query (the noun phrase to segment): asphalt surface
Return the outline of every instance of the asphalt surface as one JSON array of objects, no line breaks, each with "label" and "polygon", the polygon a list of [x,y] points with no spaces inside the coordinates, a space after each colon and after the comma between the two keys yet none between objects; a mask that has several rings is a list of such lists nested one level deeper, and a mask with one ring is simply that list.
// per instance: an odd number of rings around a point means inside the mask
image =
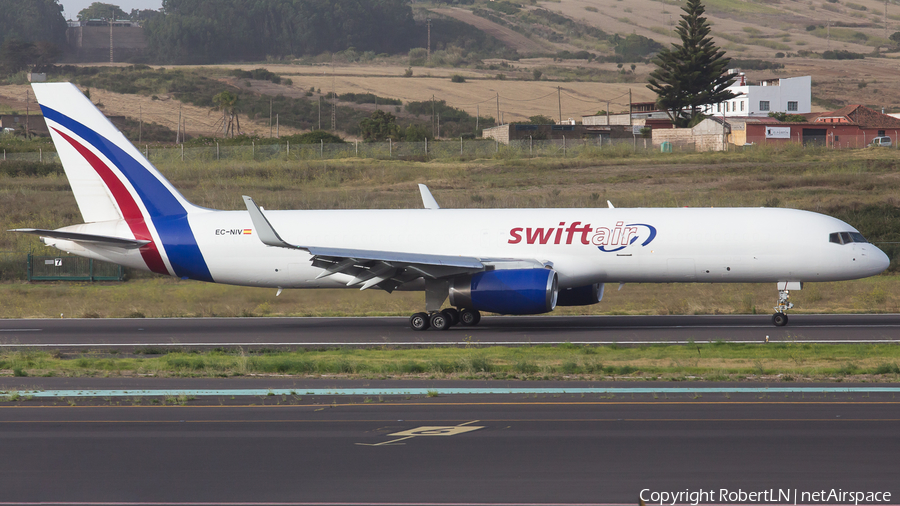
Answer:
[{"label": "asphalt surface", "polygon": [[135,346],[188,344],[213,346],[232,345],[253,345],[404,344],[532,344],[544,342],[592,343],[740,341],[761,342],[768,336],[771,341],[900,341],[900,315],[797,315],[791,315],[788,327],[776,327],[771,324],[770,315],[706,316],[573,316],[487,317],[476,327],[457,326],[445,331],[414,332],[410,329],[406,318],[214,318],[130,319],[52,319],[0,320],[0,346]]},{"label": "asphalt surface", "polygon": [[506,396],[456,396],[366,403],[342,398],[307,399],[303,405],[135,407],[130,406],[0,407],[0,504],[47,502],[283,503],[637,503],[641,492],[714,490],[713,503],[750,501],[720,501],[720,491],[784,490],[791,494],[834,490],[892,493],[891,500],[879,504],[896,504],[900,493],[896,450],[900,445],[900,402],[889,394],[778,395],[743,396],[605,398]]}]

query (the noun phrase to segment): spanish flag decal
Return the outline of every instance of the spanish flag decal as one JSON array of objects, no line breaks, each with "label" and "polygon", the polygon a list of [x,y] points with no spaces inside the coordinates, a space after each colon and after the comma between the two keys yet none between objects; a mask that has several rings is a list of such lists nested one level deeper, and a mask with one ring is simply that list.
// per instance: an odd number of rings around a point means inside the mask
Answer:
[{"label": "spanish flag decal", "polygon": [[243,232],[244,235],[251,235],[252,233],[252,229],[244,229]]}]

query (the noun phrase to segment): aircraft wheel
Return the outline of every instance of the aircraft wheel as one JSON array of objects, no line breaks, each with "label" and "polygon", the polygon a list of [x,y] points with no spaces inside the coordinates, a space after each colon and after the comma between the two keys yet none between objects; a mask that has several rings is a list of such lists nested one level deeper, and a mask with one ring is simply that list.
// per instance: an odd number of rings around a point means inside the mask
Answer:
[{"label": "aircraft wheel", "polygon": [[423,331],[429,328],[430,324],[429,318],[427,314],[419,312],[412,315],[409,320],[411,328],[416,331]]},{"label": "aircraft wheel", "polygon": [[466,326],[472,326],[476,325],[480,322],[481,318],[480,312],[476,310],[466,308],[459,313],[459,317],[460,323]]},{"label": "aircraft wheel", "polygon": [[772,316],[772,321],[775,326],[786,326],[788,322],[788,316],[783,313],[777,313]]},{"label": "aircraft wheel", "polygon": [[453,326],[457,325],[460,321],[460,314],[458,310],[454,308],[447,308],[441,311],[441,312],[450,319],[450,325]]},{"label": "aircraft wheel", "polygon": [[450,328],[451,324],[451,319],[445,314],[441,312],[436,312],[431,315],[430,320],[431,327],[432,327],[436,330],[446,330]]}]

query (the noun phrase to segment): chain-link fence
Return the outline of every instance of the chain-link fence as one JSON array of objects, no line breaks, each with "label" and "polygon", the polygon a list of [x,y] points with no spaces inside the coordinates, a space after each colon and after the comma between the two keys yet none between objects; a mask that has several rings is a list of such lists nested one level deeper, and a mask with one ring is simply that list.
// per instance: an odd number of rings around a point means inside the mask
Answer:
[{"label": "chain-link fence", "polygon": [[124,277],[124,268],[119,265],[87,258],[70,256],[35,256],[28,253],[27,260],[27,280],[32,281],[122,281]]},{"label": "chain-link fence", "polygon": [[[202,147],[187,147],[183,145],[164,147],[138,146],[139,150],[152,162],[205,161],[230,160],[246,161],[343,159],[352,158],[416,160],[427,159],[458,158],[469,159],[502,156],[537,157],[564,157],[603,152],[610,149],[646,152],[654,150],[650,138],[637,137],[633,139],[526,139],[514,140],[507,144],[488,139],[466,140],[467,139],[412,142],[360,142],[305,144],[275,143],[240,145],[214,145]],[[0,160],[16,160],[38,162],[59,162],[56,152],[42,150],[37,152],[2,153]]]}]

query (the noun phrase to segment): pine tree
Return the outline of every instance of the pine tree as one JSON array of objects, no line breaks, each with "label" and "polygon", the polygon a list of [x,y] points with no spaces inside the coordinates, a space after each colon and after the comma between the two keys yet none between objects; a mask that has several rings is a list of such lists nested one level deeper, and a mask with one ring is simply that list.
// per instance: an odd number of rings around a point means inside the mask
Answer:
[{"label": "pine tree", "polygon": [[676,127],[687,127],[695,124],[694,120],[699,116],[701,106],[730,100],[737,95],[726,89],[734,82],[725,72],[730,61],[709,37],[710,27],[703,15],[705,9],[699,0],[687,0],[687,4],[682,8],[684,12],[676,30],[682,41],[680,45],[672,44],[672,48],[661,51],[653,62],[659,67],[650,74],[648,88],[657,93],[657,108],[665,110]]}]

